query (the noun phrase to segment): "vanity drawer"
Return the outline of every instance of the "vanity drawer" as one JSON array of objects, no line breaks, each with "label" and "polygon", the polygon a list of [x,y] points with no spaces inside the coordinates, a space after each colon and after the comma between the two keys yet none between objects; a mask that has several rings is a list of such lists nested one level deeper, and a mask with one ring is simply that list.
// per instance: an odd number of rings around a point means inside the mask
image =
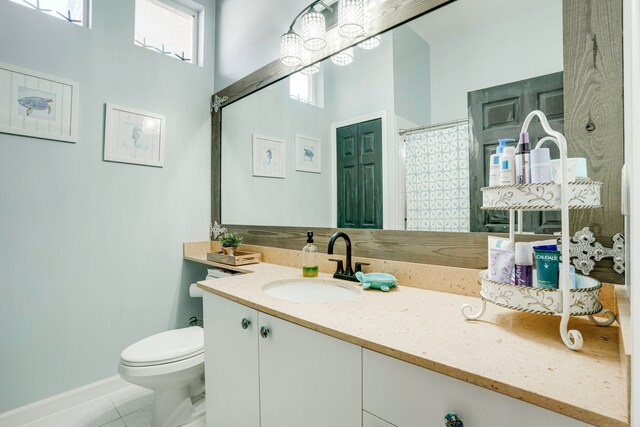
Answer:
[{"label": "vanity drawer", "polygon": [[399,427],[445,426],[444,416],[450,412],[456,412],[468,427],[511,427],[515,425],[522,427],[584,427],[588,424],[507,396],[368,350],[363,348],[363,409],[368,412]]}]

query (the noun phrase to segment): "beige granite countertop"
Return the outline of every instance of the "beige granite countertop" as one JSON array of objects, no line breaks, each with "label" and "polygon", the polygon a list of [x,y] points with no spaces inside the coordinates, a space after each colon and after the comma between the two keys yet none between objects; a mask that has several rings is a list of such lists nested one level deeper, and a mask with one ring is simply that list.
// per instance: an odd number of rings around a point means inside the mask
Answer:
[{"label": "beige granite countertop", "polygon": [[[241,267],[246,271],[253,272],[222,279],[197,282],[202,289],[297,324],[355,344],[513,397],[598,426],[629,426],[627,388],[618,347],[618,326],[603,328],[592,325],[586,318],[572,318],[570,326],[581,331],[585,342],[582,350],[575,352],[564,347],[558,331],[560,317],[516,312],[490,304],[480,321],[465,321],[460,312],[460,306],[466,302],[479,307],[478,298],[419,289],[400,285],[388,293],[364,290],[356,300],[333,303],[310,303],[285,301],[262,293],[262,286],[276,280],[301,277],[299,269],[272,264],[263,263]],[[327,274],[321,273],[320,278],[332,278]]]}]

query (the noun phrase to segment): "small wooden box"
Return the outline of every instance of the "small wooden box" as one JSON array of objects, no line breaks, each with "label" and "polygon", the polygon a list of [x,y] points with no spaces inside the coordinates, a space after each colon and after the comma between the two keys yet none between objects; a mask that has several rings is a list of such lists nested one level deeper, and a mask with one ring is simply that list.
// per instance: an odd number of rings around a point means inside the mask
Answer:
[{"label": "small wooden box", "polygon": [[259,263],[261,260],[261,254],[259,253],[237,251],[235,256],[228,255],[222,252],[207,253],[207,260],[213,262],[236,266],[246,265],[251,264]]}]

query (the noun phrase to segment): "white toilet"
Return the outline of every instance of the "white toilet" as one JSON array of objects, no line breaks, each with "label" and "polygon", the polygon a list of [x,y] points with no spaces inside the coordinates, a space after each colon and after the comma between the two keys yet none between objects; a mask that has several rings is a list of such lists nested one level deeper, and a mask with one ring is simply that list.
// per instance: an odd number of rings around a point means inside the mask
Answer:
[{"label": "white toilet", "polygon": [[204,341],[203,330],[199,325],[186,328],[167,331],[143,339],[122,350],[118,371],[122,378],[127,381],[154,391],[154,404],[151,427],[174,427],[190,422],[203,415],[203,404],[197,405],[192,404],[204,391]]}]

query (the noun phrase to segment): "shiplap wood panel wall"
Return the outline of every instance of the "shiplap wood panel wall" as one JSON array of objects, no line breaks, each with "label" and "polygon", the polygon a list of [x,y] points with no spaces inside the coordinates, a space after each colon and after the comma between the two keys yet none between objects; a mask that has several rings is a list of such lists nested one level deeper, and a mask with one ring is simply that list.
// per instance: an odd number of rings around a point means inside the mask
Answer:
[{"label": "shiplap wood panel wall", "polygon": [[623,217],[621,213],[621,169],[624,161],[622,33],[622,0],[564,0],[563,5],[565,134],[568,144],[569,157],[584,157],[588,159],[588,174],[591,179],[603,182],[602,195],[603,209],[571,212],[571,234],[588,224],[597,236],[611,236],[624,231]]}]

